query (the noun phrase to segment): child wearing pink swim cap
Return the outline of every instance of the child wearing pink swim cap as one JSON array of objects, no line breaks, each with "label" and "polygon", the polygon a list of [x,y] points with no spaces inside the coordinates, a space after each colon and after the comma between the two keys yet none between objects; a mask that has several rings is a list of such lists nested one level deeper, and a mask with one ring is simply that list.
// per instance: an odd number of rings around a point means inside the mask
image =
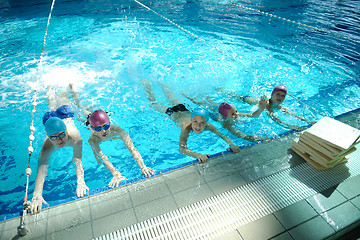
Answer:
[{"label": "child wearing pink swim cap", "polygon": [[268,137],[252,136],[246,134],[239,130],[235,128],[235,123],[242,117],[247,117],[256,118],[260,116],[264,109],[266,104],[266,98],[263,96],[259,102],[259,108],[255,112],[251,113],[246,113],[238,112],[237,108],[233,104],[226,102],[221,103],[219,106],[209,97],[204,101],[200,101],[183,93],[184,96],[196,104],[199,104],[207,106],[211,109],[212,113],[212,118],[216,121],[221,122],[222,126],[237,137],[242,138],[249,141],[253,141],[268,140]]},{"label": "child wearing pink swim cap", "polygon": [[[279,124],[284,126],[290,129],[298,130],[302,130],[302,128],[298,126],[291,124],[288,123],[284,121],[277,116],[276,115],[274,111],[276,111],[280,110],[287,114],[288,114],[301,120],[304,121],[310,125],[314,124],[303,117],[297,115],[282,105],[288,93],[287,87],[283,84],[279,84],[274,87],[268,100],[266,100],[266,106],[265,108],[267,111],[272,120],[273,120]],[[251,105],[254,105],[258,103],[258,99],[250,97],[251,96],[242,96],[237,94],[233,92],[227,92],[227,94],[235,99],[237,99],[242,100],[242,101]],[[264,97],[266,96],[262,96],[262,98]]]},{"label": "child wearing pink swim cap", "polygon": [[129,151],[136,161],[142,173],[145,177],[149,177],[154,174],[154,170],[146,166],[140,154],[134,145],[130,137],[127,132],[118,126],[114,124],[112,124],[108,114],[102,110],[91,111],[88,107],[83,105],[80,100],[78,93],[74,91],[73,87],[70,83],[70,91],[74,100],[78,107],[82,109],[86,117],[87,115],[87,121],[82,120],[89,126],[91,131],[91,135],[88,141],[99,164],[101,164],[100,158],[111,173],[114,176],[108,185],[111,188],[117,187],[121,181],[127,180],[127,178],[121,175],[120,171],[114,167],[107,157],[100,148],[100,144],[108,140],[116,139],[120,137]]},{"label": "child wearing pink swim cap", "polygon": [[219,132],[217,128],[209,122],[209,113],[207,109],[200,106],[195,108],[191,111],[187,109],[185,105],[180,102],[174,95],[166,84],[160,83],[163,91],[169,101],[172,105],[170,108],[160,103],[156,98],[152,88],[152,84],[145,79],[141,79],[142,82],[146,90],[148,99],[152,105],[158,112],[163,113],[169,115],[176,125],[181,128],[180,138],[179,145],[179,152],[188,156],[196,158],[199,162],[203,162],[207,161],[211,154],[203,154],[193,151],[188,148],[187,143],[189,137],[191,133],[195,133],[197,135],[201,134],[202,132],[209,131],[213,133],[228,143],[233,152],[239,152],[240,150],[239,146],[235,145],[230,138],[226,136]]}]

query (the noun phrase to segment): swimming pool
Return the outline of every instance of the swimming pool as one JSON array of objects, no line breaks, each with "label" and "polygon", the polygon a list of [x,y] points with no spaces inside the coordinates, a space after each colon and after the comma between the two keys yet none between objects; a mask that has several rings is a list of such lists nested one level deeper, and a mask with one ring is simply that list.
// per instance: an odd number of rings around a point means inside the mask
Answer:
[{"label": "swimming pool", "polygon": [[[1,218],[21,211],[26,179],[24,173],[28,161],[27,152],[33,88],[38,89],[39,99],[35,121],[35,151],[31,160],[30,197],[33,191],[40,148],[45,135],[41,121],[42,115],[48,109],[46,103],[46,85],[54,84],[59,91],[73,81],[82,99],[89,105],[95,104],[110,111],[112,119],[130,134],[146,165],[158,171],[194,160],[178,153],[179,130],[167,115],[161,114],[152,109],[139,79],[145,78],[154,83],[154,90],[161,100],[166,101],[156,81],[166,82],[184,103],[196,106],[180,95],[182,91],[198,98],[211,95],[217,102],[230,101],[230,97],[216,90],[219,86],[242,94],[258,96],[270,92],[274,84],[283,83],[287,85],[290,93],[298,98],[302,103],[288,96],[284,104],[313,121],[321,117],[318,113],[329,116],[334,116],[360,107],[359,74],[360,42],[359,27],[359,2],[317,1],[240,1],[235,5],[228,1],[142,1],[145,5],[174,22],[177,26],[164,19],[133,1],[56,1],[48,32],[39,85],[35,87],[35,76],[51,1],[1,2],[1,42],[1,121],[2,130],[0,134],[1,154]],[[61,149],[52,156],[44,187],[44,198],[51,205],[75,195],[75,165],[70,165],[71,149]],[[100,189],[107,185],[111,178],[109,171],[102,165],[98,166],[86,141],[91,134],[79,121],[75,121],[84,140],[83,157],[86,183],[91,190]],[[102,145],[103,150],[113,164],[129,179],[139,177],[137,164],[119,140]],[[273,123],[265,113],[257,120],[243,120],[238,127],[248,134],[267,135],[271,137],[284,133],[288,130]],[[190,136],[189,147],[203,153],[216,153],[226,150],[228,144],[215,138],[207,132],[197,138]],[[243,9],[240,5],[270,13],[310,26],[327,30],[322,32],[248,9]],[[238,145],[245,145],[249,142],[236,138],[227,132],[217,123],[211,122]],[[248,111],[257,109],[239,102],[233,101],[239,110]],[[178,27],[182,27],[195,35],[191,35]],[[213,46],[224,52],[218,52]]]}]

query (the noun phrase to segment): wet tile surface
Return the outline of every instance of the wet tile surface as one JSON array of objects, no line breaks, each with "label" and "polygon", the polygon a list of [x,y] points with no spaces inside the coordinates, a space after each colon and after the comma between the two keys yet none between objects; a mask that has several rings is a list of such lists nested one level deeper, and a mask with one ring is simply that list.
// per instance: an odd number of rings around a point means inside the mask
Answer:
[{"label": "wet tile surface", "polygon": [[274,213],[275,216],[285,228],[285,229],[289,229],[294,227],[318,215],[316,211],[304,200],[297,203]]},{"label": "wet tile surface", "polygon": [[353,204],[349,202],[345,202],[345,203],[339,206],[321,214],[321,215],[325,220],[335,231],[339,231],[349,226],[354,222],[360,220],[360,210],[356,208]]},{"label": "wet tile surface", "polygon": [[153,217],[155,217],[177,209],[177,205],[175,201],[172,196],[169,195],[141,205],[136,206],[135,208],[135,212],[137,219],[139,222],[147,220]]},{"label": "wet tile surface", "polygon": [[352,198],[360,195],[360,175],[358,175],[350,179],[349,181],[342,182],[337,188],[337,190],[343,194],[347,199],[351,199]]},{"label": "wet tile surface", "polygon": [[315,218],[310,220],[305,223],[300,225],[289,231],[290,235],[292,236],[294,240],[314,239],[324,239],[333,235],[335,232],[327,223],[321,216],[319,216]]},{"label": "wet tile surface", "polygon": [[341,194],[333,188],[331,188],[321,193],[317,194],[305,200],[319,213],[321,213],[329,210],[347,201],[347,199]]},{"label": "wet tile surface", "polygon": [[244,240],[265,240],[280,234],[281,233],[285,231],[284,227],[280,224],[280,222],[276,219],[274,215],[269,215],[243,226],[237,228],[241,235]]},{"label": "wet tile surface", "polygon": [[176,203],[180,208],[188,205],[192,203],[197,202],[210,197],[214,195],[213,193],[207,184],[202,184],[195,187],[188,189],[185,190],[181,192],[174,194],[173,195],[174,198]]},{"label": "wet tile surface", "polygon": [[136,223],[137,223],[136,214],[135,216],[134,209],[129,209],[101,218],[92,221],[92,227],[94,235],[94,237],[97,237],[114,231],[120,229],[130,226]]}]

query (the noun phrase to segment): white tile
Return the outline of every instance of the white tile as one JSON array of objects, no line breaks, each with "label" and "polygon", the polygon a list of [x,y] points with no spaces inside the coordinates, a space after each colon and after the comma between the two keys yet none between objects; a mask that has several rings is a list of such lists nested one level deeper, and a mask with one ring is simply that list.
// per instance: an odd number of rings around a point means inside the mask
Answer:
[{"label": "white tile", "polygon": [[183,207],[195,202],[197,202],[209,197],[213,196],[213,193],[210,188],[205,184],[203,184],[193,188],[187,189],[178,193],[174,194],[173,195],[174,198],[176,203],[179,207]]},{"label": "white tile", "polygon": [[171,177],[171,178],[164,177],[164,179],[169,188],[172,193],[176,193],[183,190],[196,186],[205,182],[203,178],[197,170],[196,171],[186,174],[179,176],[175,178]]},{"label": "white tile", "polygon": [[93,238],[91,228],[91,224],[92,223],[88,222],[80,225],[74,225],[73,227],[54,232],[51,233],[47,235],[46,239],[91,239]]},{"label": "white tile", "polygon": [[77,209],[88,208],[89,206],[89,199],[88,197],[86,198],[78,199],[78,200],[55,206],[50,208],[46,209],[48,212],[48,217],[57,216],[60,214],[62,214],[68,212],[72,212]]},{"label": "white tile", "polygon": [[135,206],[146,203],[165,196],[170,195],[170,191],[168,187],[164,181],[156,183],[153,184],[149,182],[141,184],[137,184],[129,187],[129,192],[134,206]]},{"label": "white tile", "polygon": [[322,216],[318,216],[294,228],[289,231],[290,235],[295,239],[293,240],[316,239],[324,239],[332,236],[335,232],[331,227],[331,226],[326,223],[327,222],[320,217]]},{"label": "white tile", "polygon": [[94,196],[92,201],[90,202],[94,203],[90,205],[91,212],[91,216],[93,220],[125,210],[133,207],[132,201],[131,201],[129,193],[127,191],[118,192],[114,192],[119,194],[115,197],[108,198],[102,197],[96,200],[96,196]]},{"label": "white tile", "polygon": [[308,220],[318,215],[316,211],[304,200],[289,206],[274,213],[276,217],[286,229],[287,229],[291,228]]},{"label": "white tile", "polygon": [[215,240],[243,240],[243,239],[240,234],[239,234],[237,230],[233,230],[233,231],[228,232],[214,239]]},{"label": "white tile", "polygon": [[173,198],[169,195],[144,204],[136,206],[134,210],[136,215],[139,222],[147,220],[151,218],[156,217],[162,214],[164,214],[177,209],[177,206]]},{"label": "white tile", "polygon": [[219,179],[213,180],[215,181],[208,182],[208,184],[210,188],[215,194],[219,194],[229,190],[233,189],[242,185],[246,184],[246,182],[244,178],[238,173],[234,173],[234,174],[229,175]]},{"label": "white tile", "polygon": [[227,176],[236,172],[236,170],[231,163],[227,161],[223,161],[213,165],[212,164],[208,164],[206,163],[197,165],[197,167],[200,173],[207,182],[213,181],[213,180],[221,178],[225,176]]},{"label": "white tile", "polygon": [[78,228],[82,225],[90,221],[90,209],[89,207],[86,207],[82,208],[74,208],[73,211],[69,212],[59,213],[59,215],[50,217],[48,219],[47,233],[49,234],[55,232],[63,230],[70,229]]},{"label": "white tile", "polygon": [[268,215],[255,221],[245,225],[237,228],[244,240],[263,240],[268,239],[277,235],[283,232],[285,232],[285,230],[280,223],[275,217],[274,215]]},{"label": "white tile", "polygon": [[132,225],[137,223],[137,220],[133,209],[129,209],[118,213],[94,220],[92,223],[93,230],[94,234],[94,238],[101,236],[120,229],[125,228]]}]

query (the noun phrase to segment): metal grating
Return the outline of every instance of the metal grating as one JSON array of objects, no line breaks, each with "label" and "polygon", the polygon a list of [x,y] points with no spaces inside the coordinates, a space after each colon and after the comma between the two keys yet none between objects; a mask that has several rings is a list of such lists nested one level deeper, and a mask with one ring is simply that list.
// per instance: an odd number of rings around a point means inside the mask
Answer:
[{"label": "metal grating", "polygon": [[204,200],[148,220],[94,239],[96,240],[124,239],[128,240],[169,239],[212,239],[238,227],[249,223],[327,189],[338,184],[351,177],[358,175],[360,172],[360,151],[357,151],[350,155],[350,161],[346,164],[339,165],[326,171],[317,171],[306,163],[297,166],[283,171]]}]

